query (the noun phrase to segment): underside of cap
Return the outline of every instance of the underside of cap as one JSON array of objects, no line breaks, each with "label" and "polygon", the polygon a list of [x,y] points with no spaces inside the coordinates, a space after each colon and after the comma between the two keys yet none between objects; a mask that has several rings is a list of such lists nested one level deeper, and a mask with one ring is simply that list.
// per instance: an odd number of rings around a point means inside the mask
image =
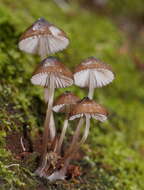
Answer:
[{"label": "underside of cap", "polygon": [[54,57],[51,57],[44,59],[38,66],[37,68],[33,74],[31,81],[33,84],[48,87],[49,85],[49,83],[51,75],[53,76],[55,84],[55,88],[63,88],[69,86],[71,86],[73,83],[73,76],[70,70],[56,58]]},{"label": "underside of cap", "polygon": [[107,116],[102,114],[95,114],[91,116],[93,117],[91,118],[93,118],[99,121],[103,122],[107,120]]},{"label": "underside of cap", "polygon": [[70,116],[69,120],[73,120],[83,117],[89,116],[89,118],[92,118],[97,120],[103,122],[107,120],[107,116],[106,115],[98,114],[91,114],[85,113],[87,114],[81,113],[83,114],[79,114],[71,116]]},{"label": "underside of cap", "polygon": [[92,83],[94,88],[101,87],[106,85],[112,82],[114,78],[114,75],[112,71],[110,70],[104,69],[100,69],[101,68],[97,69],[89,69],[83,70],[74,74],[74,81],[77,86],[84,87],[89,87],[90,83],[90,79]]},{"label": "underside of cap", "polygon": [[96,103],[94,100],[90,100],[89,98],[84,98],[75,105],[74,105],[72,110],[70,114],[70,118],[68,119],[72,120],[88,115],[91,117],[101,121],[105,121],[107,118],[108,113],[106,109],[102,106],[101,105]]},{"label": "underside of cap", "polygon": [[65,104],[61,104],[53,106],[53,111],[56,112],[64,112],[62,111],[65,106]]},{"label": "underside of cap", "polygon": [[[43,87],[48,87],[50,85],[49,82],[49,78],[52,73],[41,73],[37,74],[33,76],[32,76],[31,80],[32,84],[36,85],[45,86]],[[71,86],[73,84],[73,80],[72,79],[65,76],[64,76],[57,74],[53,74],[54,76],[55,84],[55,88],[64,88],[68,86]]]},{"label": "underside of cap", "polygon": [[77,86],[84,87],[90,87],[90,86],[94,88],[101,87],[106,85],[113,81],[114,77],[115,77],[110,65],[108,65],[102,62],[98,59],[94,57],[90,57],[86,59],[80,64],[75,68],[74,75],[74,81]]},{"label": "underside of cap", "polygon": [[68,46],[69,42],[69,40],[66,36],[66,35],[63,31],[52,24],[51,24],[44,19],[40,18],[42,19],[39,19],[30,27],[24,32],[19,41],[19,43],[18,45],[20,50],[33,54],[37,54],[44,58],[47,55],[52,54],[56,52],[60,51],[64,49]]},{"label": "underside of cap", "polygon": [[[54,103],[53,109],[55,112],[70,112],[71,107],[75,104],[81,99],[72,93],[68,91],[66,91],[66,92],[62,94],[58,97]],[[68,105],[70,109],[69,110],[69,111],[65,108],[67,108]]]},{"label": "underside of cap", "polygon": [[69,120],[74,120],[80,118],[84,116],[84,114],[76,114],[78,115],[73,115],[69,117]]},{"label": "underside of cap", "polygon": [[18,45],[19,49],[27,53],[36,54],[38,51],[39,38],[37,36],[34,36],[30,37],[20,41]]},{"label": "underside of cap", "polygon": [[70,41],[66,38],[62,36],[59,36],[55,37],[51,35],[40,35],[38,36],[34,36],[24,39],[19,42],[19,49],[25,52],[33,54],[37,54],[43,57],[46,57],[48,55],[53,54],[64,49],[68,46],[69,42]]},{"label": "underside of cap", "polygon": [[59,112],[64,113],[70,113],[70,111],[72,108],[73,104],[58,104],[60,105],[56,105],[53,107],[53,111],[59,113],[57,112],[61,113]]}]

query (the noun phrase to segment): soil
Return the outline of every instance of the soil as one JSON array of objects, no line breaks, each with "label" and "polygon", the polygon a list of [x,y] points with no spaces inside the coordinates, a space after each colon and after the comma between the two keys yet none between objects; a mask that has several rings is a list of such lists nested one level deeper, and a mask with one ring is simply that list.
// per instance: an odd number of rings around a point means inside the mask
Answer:
[{"label": "soil", "polygon": [[[11,132],[13,133],[9,133],[6,138],[6,149],[11,151],[15,159],[19,160],[21,162],[26,164],[29,159],[33,156],[33,153],[37,153],[37,159],[35,159],[34,164],[38,166],[39,161],[42,148],[42,135],[43,134],[39,133],[36,134],[32,144],[30,144],[31,140],[30,141],[30,137],[24,138],[24,135],[21,133],[15,132]],[[82,173],[80,167],[75,165],[69,165],[68,171],[67,174],[67,180],[75,179],[81,175],[82,175]],[[83,158],[84,154],[82,151],[81,151],[76,154],[74,159],[75,161],[79,161]],[[38,190],[45,190],[45,185],[44,187],[42,183],[41,185],[37,186]],[[31,149],[31,145],[32,147],[32,152]]]}]

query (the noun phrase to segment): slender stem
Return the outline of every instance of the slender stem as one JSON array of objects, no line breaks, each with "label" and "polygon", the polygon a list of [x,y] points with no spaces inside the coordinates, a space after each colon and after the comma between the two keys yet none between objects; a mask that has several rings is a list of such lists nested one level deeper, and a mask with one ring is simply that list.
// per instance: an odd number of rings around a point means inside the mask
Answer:
[{"label": "slender stem", "polygon": [[53,112],[51,112],[50,123],[50,136],[51,140],[55,140],[54,139],[56,135],[56,131],[54,119]]},{"label": "slender stem", "polygon": [[[55,124],[54,119],[53,112],[51,113],[50,124],[50,136],[52,140],[55,138],[56,132]],[[49,99],[49,92],[48,88],[45,88],[44,91],[44,99],[45,103],[48,103]]]},{"label": "slender stem", "polygon": [[66,105],[66,119],[64,121],[63,127],[60,137],[58,146],[57,151],[58,155],[61,151],[61,149],[64,139],[68,125],[68,120],[70,109],[70,105]]},{"label": "slender stem", "polygon": [[46,38],[46,42],[45,40],[47,50],[47,54],[51,54],[50,44],[49,40],[50,42],[49,38]]},{"label": "slender stem", "polygon": [[52,108],[54,96],[55,85],[53,75],[51,75],[50,80],[49,94],[48,109],[47,107],[46,118],[44,124],[44,128],[43,139],[43,143],[42,158],[42,163],[45,159],[45,158],[47,151],[48,138],[50,130],[50,119],[52,111]]},{"label": "slender stem", "polygon": [[79,146],[80,146],[85,142],[87,138],[89,133],[90,123],[90,116],[88,115],[86,115],[86,126],[84,134],[80,142]]},{"label": "slender stem", "polygon": [[93,77],[93,73],[91,73],[89,77],[89,88],[88,97],[91,99],[93,99],[94,90]]},{"label": "slender stem", "polygon": [[51,150],[54,152],[57,152],[59,140],[59,137],[57,136],[56,135],[53,141],[52,148]]},{"label": "slender stem", "polygon": [[90,125],[90,116],[88,115],[86,115],[86,125],[83,136],[80,142],[79,143],[75,143],[75,147],[74,145],[72,149],[71,148],[71,153],[70,154],[72,155],[76,153],[80,147],[86,140],[88,136]]},{"label": "slender stem", "polygon": [[68,158],[67,156],[64,163],[64,167],[59,171],[63,172],[63,174],[65,174],[67,170],[68,166],[74,155],[79,149],[81,145],[85,142],[88,136],[90,125],[90,116],[88,115],[86,115],[86,127],[82,138],[79,144],[78,142],[77,145],[74,147],[73,148],[71,151],[71,153]]},{"label": "slender stem", "polygon": [[71,146],[73,146],[75,144],[79,137],[81,128],[83,126],[84,120],[85,119],[81,118],[80,119],[77,126],[76,130],[74,134]]},{"label": "slender stem", "polygon": [[77,126],[73,136],[72,142],[70,146],[68,151],[65,156],[66,158],[70,153],[71,155],[71,152],[77,143],[78,139],[80,135],[80,131],[82,126],[83,126],[84,120],[85,119],[81,118],[80,119]]},{"label": "slender stem", "polygon": [[44,99],[45,103],[48,103],[49,95],[49,93],[48,88],[45,88],[44,91]]},{"label": "slender stem", "polygon": [[61,151],[61,149],[65,135],[68,125],[68,118],[66,118],[64,122],[63,128],[61,133],[59,142],[57,150],[58,155]]},{"label": "slender stem", "polygon": [[44,48],[45,41],[46,40],[42,37],[43,38],[39,38],[39,43],[38,52],[41,58],[41,60],[44,60],[46,57],[46,53],[47,55],[46,50],[45,46]]}]

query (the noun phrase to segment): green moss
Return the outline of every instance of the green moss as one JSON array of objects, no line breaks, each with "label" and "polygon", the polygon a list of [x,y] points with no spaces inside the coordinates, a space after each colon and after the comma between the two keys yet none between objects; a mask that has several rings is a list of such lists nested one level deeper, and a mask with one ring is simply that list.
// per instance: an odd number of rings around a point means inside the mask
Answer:
[{"label": "green moss", "polygon": [[[121,189],[128,190],[139,190],[144,189],[143,180],[144,182],[144,165],[143,161],[144,139],[143,140],[144,130],[143,126],[144,120],[144,114],[143,105],[144,99],[143,74],[137,71],[130,56],[125,54],[120,54],[120,49],[125,42],[126,38],[123,33],[119,31],[109,18],[94,14],[75,6],[68,12],[64,12],[55,5],[52,1],[29,0],[23,0],[19,1],[15,0],[1,0],[0,5],[0,92],[0,126],[1,130],[0,135],[0,183],[3,184],[2,189],[31,189],[42,183],[50,189],[82,189],[117,190]],[[32,174],[34,167],[30,161],[26,164],[20,165],[5,148],[5,136],[8,131],[22,131],[22,126],[27,126],[31,132],[33,137],[37,130],[42,128],[45,111],[45,106],[43,102],[43,89],[31,85],[30,78],[33,71],[40,59],[36,56],[29,55],[19,51],[17,48],[17,42],[20,35],[31,23],[41,16],[45,17],[46,19],[62,28],[69,36],[71,43],[68,49],[56,55],[68,66],[73,69],[81,60],[90,56],[95,56],[112,65],[116,75],[116,80],[110,85],[101,89],[95,89],[95,100],[108,108],[110,113],[109,121],[104,124],[100,124],[93,121],[90,134],[87,143],[82,147],[86,154],[83,160],[79,163],[83,167],[87,174],[81,176],[87,182],[82,185],[71,182],[68,184],[58,182],[54,185],[47,182],[42,182]],[[86,96],[87,91],[76,87],[72,87],[71,90],[81,97]],[[55,95],[57,95],[67,89],[58,89]],[[20,166],[6,167],[9,165],[15,163]],[[27,169],[29,165],[31,170]],[[86,171],[90,168],[89,172]],[[143,52],[142,46],[141,51]]]}]

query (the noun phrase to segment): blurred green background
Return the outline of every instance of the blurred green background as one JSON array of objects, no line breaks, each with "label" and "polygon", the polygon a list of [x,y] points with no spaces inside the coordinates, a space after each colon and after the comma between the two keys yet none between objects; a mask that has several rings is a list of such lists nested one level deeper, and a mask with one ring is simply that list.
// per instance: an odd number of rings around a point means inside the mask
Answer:
[{"label": "blurred green background", "polygon": [[[113,0],[75,0],[71,1],[57,0],[0,0],[0,190],[17,189],[35,189],[39,190],[48,189],[61,189],[120,190],[144,190],[144,89],[143,85],[144,77],[144,0],[123,0],[119,1]],[[70,44],[68,48],[62,52],[56,55],[65,64],[72,69],[84,59],[90,56],[94,56],[111,65],[117,77],[112,84],[100,89],[96,89],[94,99],[98,102],[107,107],[110,113],[109,120],[105,123],[98,123],[94,120],[92,123],[88,140],[82,148],[83,156],[80,161],[75,163],[81,166],[82,173],[81,180],[73,181],[69,181],[68,183],[58,182],[51,184],[34,176],[33,172],[35,168],[37,153],[33,152],[27,159],[22,160],[16,159],[16,154],[8,150],[9,144],[17,143],[13,139],[13,135],[18,136],[22,136],[26,128],[32,139],[35,139],[38,131],[43,129],[43,123],[46,107],[43,100],[43,89],[32,85],[30,81],[31,76],[34,69],[41,59],[37,56],[31,55],[18,51],[17,44],[20,34],[39,17],[43,17],[47,20],[61,28],[65,31],[70,39]],[[87,91],[74,86],[70,88],[57,90],[56,96],[68,89],[81,97],[87,96]],[[58,127],[63,124],[60,116],[57,120]],[[69,129],[69,134],[73,134],[73,129]]]}]

